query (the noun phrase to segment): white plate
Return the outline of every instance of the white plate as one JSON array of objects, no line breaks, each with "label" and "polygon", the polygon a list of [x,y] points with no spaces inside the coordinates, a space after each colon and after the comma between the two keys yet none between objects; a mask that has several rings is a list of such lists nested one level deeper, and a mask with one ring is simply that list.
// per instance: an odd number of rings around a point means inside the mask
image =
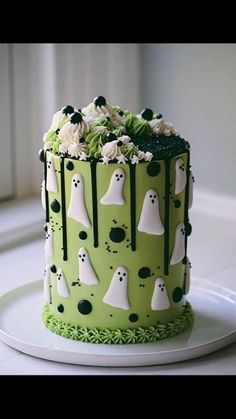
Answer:
[{"label": "white plate", "polygon": [[50,332],[42,323],[40,315],[43,302],[43,295],[42,291],[43,285],[42,280],[22,286],[0,297],[0,339],[7,344],[23,352],[37,357],[54,361],[76,364],[99,366],[139,366],[169,363],[195,358],[217,350],[235,341],[236,337],[236,293],[230,290],[201,279],[192,280],[191,291],[188,298],[192,305],[195,313],[195,320],[193,328],[178,336],[154,343],[142,344],[118,345],[93,344],[80,342],[67,339]]}]

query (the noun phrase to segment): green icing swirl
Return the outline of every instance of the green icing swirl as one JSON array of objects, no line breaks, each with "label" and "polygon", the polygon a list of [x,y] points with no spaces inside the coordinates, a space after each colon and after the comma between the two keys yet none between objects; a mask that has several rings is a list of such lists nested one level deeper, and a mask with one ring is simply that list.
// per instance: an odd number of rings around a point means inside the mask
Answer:
[{"label": "green icing swirl", "polygon": [[120,330],[122,329],[110,330],[109,329],[101,330],[95,328],[91,329],[86,327],[81,327],[73,325],[57,319],[55,315],[51,313],[47,304],[44,306],[42,314],[43,321],[46,327],[53,332],[64,337],[84,342],[96,343],[113,344],[147,343],[156,341],[176,336],[192,326],[194,319],[194,314],[191,305],[187,302],[184,308],[183,313],[172,321],[164,324],[157,323],[157,326],[153,326],[145,328],[140,327],[132,329]]},{"label": "green icing swirl", "polygon": [[101,155],[101,151],[103,144],[102,140],[102,136],[101,132],[97,131],[90,133],[86,138],[86,155],[87,153],[88,157],[92,157],[99,158]]},{"label": "green icing swirl", "polygon": [[125,122],[124,122],[126,130],[127,130],[128,134],[135,136],[147,136],[151,134],[151,129],[147,121],[137,118],[134,114],[130,113],[126,113],[125,118]]}]

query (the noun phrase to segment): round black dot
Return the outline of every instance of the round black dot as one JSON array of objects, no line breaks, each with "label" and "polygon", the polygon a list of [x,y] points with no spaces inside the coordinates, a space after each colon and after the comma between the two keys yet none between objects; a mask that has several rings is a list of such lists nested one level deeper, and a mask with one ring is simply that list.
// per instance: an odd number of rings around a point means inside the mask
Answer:
[{"label": "round black dot", "polygon": [[101,106],[105,106],[106,104],[106,99],[102,96],[99,96],[95,97],[93,101],[95,105],[100,107]]},{"label": "round black dot", "polygon": [[57,269],[55,265],[52,265],[51,268],[50,268],[52,273],[56,273],[57,271]]},{"label": "round black dot", "polygon": [[87,300],[83,300],[79,301],[78,305],[78,309],[81,314],[85,315],[89,314],[92,310],[92,304]]},{"label": "round black dot", "polygon": [[179,302],[182,298],[183,294],[183,290],[179,287],[176,287],[173,292],[172,295],[173,300],[175,303]]},{"label": "round black dot", "polygon": [[66,165],[67,170],[72,171],[74,169],[74,165],[72,161],[68,161]]},{"label": "round black dot", "polygon": [[150,315],[148,313],[146,317],[150,317]]},{"label": "round black dot", "polygon": [[113,317],[112,313],[111,315],[110,313],[110,317]]},{"label": "round black dot", "polygon": [[118,114],[121,116],[125,115],[123,114],[125,113],[121,110],[117,112],[119,113]]},{"label": "round black dot", "polygon": [[76,124],[80,123],[83,119],[81,114],[79,112],[76,112],[71,116],[70,120],[72,124]]},{"label": "round black dot", "polygon": [[40,149],[38,154],[39,158],[39,159],[42,163],[43,161],[44,163],[45,155],[44,149]]},{"label": "round black dot", "polygon": [[147,277],[151,276],[151,273],[149,268],[147,267],[142,267],[138,272],[138,276],[143,279],[147,278]]},{"label": "round black dot", "polygon": [[111,267],[110,265],[110,269],[113,269],[112,265]]},{"label": "round black dot", "polygon": [[133,313],[129,316],[129,320],[132,322],[136,322],[138,319],[138,315],[134,313]]},{"label": "round black dot", "polygon": [[180,208],[181,206],[181,201],[179,200],[175,200],[174,202],[175,208]]},{"label": "round black dot", "polygon": [[120,139],[117,144],[120,148],[123,144],[123,143]]},{"label": "round black dot", "polygon": [[57,307],[58,312],[63,313],[64,311],[64,306],[61,304],[60,303]]},{"label": "round black dot", "polygon": [[147,170],[147,172],[149,176],[153,177],[158,175],[160,173],[161,167],[159,163],[157,162],[152,162],[148,165]]},{"label": "round black dot", "polygon": [[110,133],[108,134],[107,134],[106,138],[108,142],[114,141],[117,140],[117,136],[115,134],[111,133]]},{"label": "round black dot", "polygon": [[64,107],[63,108],[62,112],[66,115],[74,113],[74,108],[70,105],[68,105]]},{"label": "round black dot", "polygon": [[55,199],[54,199],[51,204],[51,209],[56,213],[60,212],[60,203]]},{"label": "round black dot", "polygon": [[91,296],[94,296],[93,292],[92,294],[91,292]]},{"label": "round black dot", "polygon": [[80,144],[85,143],[85,138],[83,137],[82,136],[79,140],[79,142],[82,143]]},{"label": "round black dot", "polygon": [[79,238],[82,240],[83,240],[87,239],[87,233],[85,231],[81,231],[79,234]]},{"label": "round black dot", "polygon": [[114,228],[112,227],[109,234],[110,239],[114,242],[118,243],[122,242],[125,238],[125,232],[122,228],[118,227]]},{"label": "round black dot", "polygon": [[46,223],[44,226],[44,231],[47,232],[48,231],[48,227]]},{"label": "round black dot", "polygon": [[188,222],[185,226],[186,235],[189,236],[191,235],[192,231],[192,225],[189,223]]},{"label": "round black dot", "polygon": [[141,114],[142,118],[148,121],[152,120],[153,118],[153,111],[151,109],[147,108],[145,110],[144,108],[141,112]]}]

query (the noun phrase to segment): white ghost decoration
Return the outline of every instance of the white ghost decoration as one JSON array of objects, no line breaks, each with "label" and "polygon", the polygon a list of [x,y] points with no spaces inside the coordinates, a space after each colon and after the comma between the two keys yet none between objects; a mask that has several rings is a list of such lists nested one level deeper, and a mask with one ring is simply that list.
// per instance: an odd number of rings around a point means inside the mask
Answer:
[{"label": "white ghost decoration", "polygon": [[180,193],[184,190],[186,183],[186,171],[184,161],[180,158],[176,160],[175,169],[176,173],[175,184],[175,193],[176,195]]},{"label": "white ghost decoration", "polygon": [[186,296],[189,292],[190,288],[190,272],[191,264],[188,258],[187,257],[187,262],[185,266],[184,279],[184,293]]},{"label": "white ghost decoration", "polygon": [[51,227],[49,227],[46,233],[45,238],[45,244],[44,248],[45,252],[45,259],[47,264],[49,262],[52,257],[53,259],[54,253],[54,246],[53,239],[54,235],[53,231]]},{"label": "white ghost decoration", "polygon": [[157,193],[153,188],[147,191],[145,196],[140,217],[138,227],[137,226],[138,231],[156,235],[162,235],[164,232],[164,227],[161,220],[159,206],[159,201]]},{"label": "white ghost decoration", "polygon": [[185,229],[184,224],[185,223],[181,222],[177,225],[175,236],[175,241],[173,250],[170,262],[171,265],[173,265],[179,262],[184,258],[185,254]]},{"label": "white ghost decoration", "polygon": [[81,283],[88,285],[93,285],[98,284],[99,281],[91,263],[89,255],[87,251],[83,246],[79,251],[79,278]]},{"label": "white ghost decoration", "polygon": [[151,306],[152,310],[157,310],[159,311],[167,309],[170,307],[170,304],[168,296],[166,289],[165,282],[163,278],[160,277],[156,279],[153,293],[151,302]]},{"label": "white ghost decoration", "polygon": [[127,269],[123,266],[117,268],[113,276],[109,287],[104,297],[103,298],[103,302],[114,307],[120,308],[125,310],[129,310],[130,306],[128,298],[128,273]]},{"label": "white ghost decoration", "polygon": [[45,195],[45,180],[42,181],[41,190],[41,201],[43,209],[46,210],[46,206]]},{"label": "white ghost decoration", "polygon": [[194,178],[191,171],[190,170],[189,179],[189,189],[188,204],[188,208],[189,210],[192,206],[193,200],[193,186]]},{"label": "white ghost decoration", "polygon": [[47,304],[50,304],[51,302],[50,285],[50,264],[47,264],[44,271],[44,299]]},{"label": "white ghost decoration", "polygon": [[124,204],[123,189],[125,178],[125,173],[123,169],[119,168],[113,172],[108,189],[104,196],[100,199],[100,203],[104,205],[122,205]]},{"label": "white ghost decoration", "polygon": [[70,202],[68,210],[68,217],[73,219],[79,222],[87,228],[91,227],[91,223],[88,215],[84,197],[84,183],[83,176],[79,173],[78,173],[73,176],[71,184],[71,193]]},{"label": "white ghost decoration", "polygon": [[68,286],[65,278],[64,273],[62,269],[58,269],[57,272],[57,291],[58,295],[65,298],[69,297],[70,294]]},{"label": "white ghost decoration", "polygon": [[58,185],[57,178],[55,170],[53,157],[50,156],[47,161],[46,163],[47,167],[47,173],[46,188],[48,192],[52,192],[57,193],[58,191]]}]

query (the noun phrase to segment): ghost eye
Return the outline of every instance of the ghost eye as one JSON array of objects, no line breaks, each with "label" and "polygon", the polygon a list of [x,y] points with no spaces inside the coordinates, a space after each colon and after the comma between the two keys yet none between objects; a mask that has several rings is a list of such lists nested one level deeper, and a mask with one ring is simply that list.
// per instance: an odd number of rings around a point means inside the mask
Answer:
[{"label": "ghost eye", "polygon": [[126,273],[123,273],[123,276],[126,276]]},{"label": "ghost eye", "polygon": [[152,196],[155,198],[156,198],[156,195]]},{"label": "ghost eye", "polygon": [[121,178],[124,176],[121,174],[120,177]]},{"label": "ghost eye", "polygon": [[114,176],[118,177],[120,175],[117,174]]},{"label": "ghost eye", "polygon": [[75,179],[73,179],[74,184],[75,183]]},{"label": "ghost eye", "polygon": [[150,195],[150,198],[152,198],[152,195]]},{"label": "ghost eye", "polygon": [[85,254],[83,254],[83,257],[85,257]]},{"label": "ghost eye", "polygon": [[81,258],[81,255],[79,255],[79,258]]},{"label": "ghost eye", "polygon": [[122,273],[118,272],[118,276],[119,275]]},{"label": "ghost eye", "polygon": [[163,285],[159,284],[159,288],[160,287]]}]

